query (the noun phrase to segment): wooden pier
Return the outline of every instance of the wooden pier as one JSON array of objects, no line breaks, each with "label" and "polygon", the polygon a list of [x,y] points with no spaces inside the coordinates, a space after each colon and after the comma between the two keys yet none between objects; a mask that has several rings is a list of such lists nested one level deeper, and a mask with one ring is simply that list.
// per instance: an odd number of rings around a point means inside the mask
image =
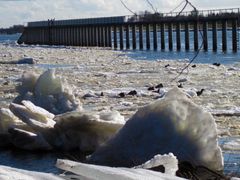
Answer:
[{"label": "wooden pier", "polygon": [[[122,50],[127,49],[152,50],[167,50],[171,51],[175,50],[179,51],[185,49],[186,51],[193,50],[197,51],[202,43],[202,48],[205,52],[209,50],[218,51],[218,44],[222,44],[220,50],[224,52],[230,49],[234,52],[238,52],[238,33],[240,12],[239,8],[233,8],[231,9],[205,10],[201,11],[184,12],[179,15],[178,13],[170,13],[160,14],[162,13],[134,16],[124,16],[100,18],[79,19],[71,20],[53,20],[34,22],[30,22],[25,28],[24,32],[18,41],[18,43],[46,45],[86,46],[87,47],[105,47]],[[221,31],[222,41],[218,43],[218,31]],[[193,38],[191,43],[190,33],[193,32]],[[229,38],[231,38],[232,44],[227,43]],[[228,38],[228,31],[232,32]],[[211,41],[212,47],[208,46]]]}]

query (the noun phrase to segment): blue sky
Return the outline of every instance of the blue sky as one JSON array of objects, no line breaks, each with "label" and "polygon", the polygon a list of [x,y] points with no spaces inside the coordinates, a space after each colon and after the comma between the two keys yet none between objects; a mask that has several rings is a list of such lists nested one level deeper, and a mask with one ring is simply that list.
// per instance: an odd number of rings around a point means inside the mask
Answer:
[{"label": "blue sky", "polygon": [[[82,18],[91,17],[110,16],[114,16],[130,14],[129,11],[124,8],[119,0],[0,0],[0,27],[7,27],[11,26],[15,24],[25,24],[30,21],[45,20],[55,18],[56,20],[61,19]],[[189,0],[199,9],[208,9],[221,8],[240,7],[240,0]],[[183,1],[181,0],[148,0],[161,12],[166,12],[170,11],[180,3]],[[145,0],[122,0],[127,4],[129,8],[136,12],[147,10],[151,11],[150,7]]]}]

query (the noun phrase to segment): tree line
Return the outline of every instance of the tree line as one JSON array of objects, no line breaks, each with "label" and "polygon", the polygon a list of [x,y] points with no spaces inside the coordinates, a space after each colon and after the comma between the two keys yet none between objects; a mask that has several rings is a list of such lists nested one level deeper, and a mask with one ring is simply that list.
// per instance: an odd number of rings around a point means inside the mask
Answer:
[{"label": "tree line", "polygon": [[22,25],[14,25],[14,26],[7,28],[0,28],[0,34],[11,34],[22,33],[24,29],[24,26]]}]

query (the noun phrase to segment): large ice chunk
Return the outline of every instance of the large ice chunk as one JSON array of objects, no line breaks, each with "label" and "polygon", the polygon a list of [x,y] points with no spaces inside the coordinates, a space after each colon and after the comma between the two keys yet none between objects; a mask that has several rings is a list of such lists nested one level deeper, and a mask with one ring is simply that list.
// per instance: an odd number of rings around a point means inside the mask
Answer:
[{"label": "large ice chunk", "polygon": [[57,167],[63,170],[79,175],[78,179],[105,180],[148,180],[146,179],[153,180],[180,180],[183,179],[172,175],[166,174],[159,172],[152,171],[144,169],[124,168],[116,168],[104,166],[92,165],[66,160],[58,160],[57,163]]},{"label": "large ice chunk", "polygon": [[17,87],[17,91],[19,92],[19,96],[13,101],[20,104],[24,100],[28,100],[34,103],[34,104],[43,108],[54,114],[59,114],[75,110],[81,110],[82,107],[80,102],[73,94],[70,87],[67,85],[62,83],[61,79],[55,75],[55,69],[49,69],[38,77],[36,74],[29,72],[25,72],[21,79],[22,84]]},{"label": "large ice chunk", "polygon": [[182,91],[177,88],[174,88],[168,92],[164,98],[138,110],[138,111],[125,125],[117,134],[117,135],[96,151],[88,160],[89,163],[117,167],[132,167],[143,163],[150,159],[155,155],[173,153],[177,158],[181,162],[187,161],[194,165],[201,165],[209,168],[213,170],[223,170],[223,159],[221,151],[217,141],[217,137],[216,124],[211,114],[205,111],[200,107],[192,102]]}]

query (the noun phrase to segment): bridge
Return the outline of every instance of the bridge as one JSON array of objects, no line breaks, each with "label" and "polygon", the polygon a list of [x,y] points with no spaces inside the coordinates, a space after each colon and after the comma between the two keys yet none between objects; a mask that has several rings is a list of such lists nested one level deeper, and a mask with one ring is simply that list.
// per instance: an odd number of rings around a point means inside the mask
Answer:
[{"label": "bridge", "polygon": [[[225,53],[228,49],[227,37],[229,29],[231,32],[231,40],[232,42],[230,46],[233,52],[238,52],[238,31],[240,16],[240,8],[232,8],[230,9],[226,9],[206,10],[182,12],[160,13],[137,15],[94,18],[63,20],[52,20],[33,22],[29,22],[25,28],[21,37],[19,38],[18,43],[46,45],[86,46],[87,47],[105,47],[123,50],[126,49],[137,49],[141,50],[146,49],[175,50],[179,51],[183,49],[187,51],[191,50],[190,43],[190,32],[193,32],[193,50],[197,51],[201,46],[205,52],[210,49],[214,51],[218,51],[218,31],[221,30],[221,50]],[[183,47],[181,32],[184,32],[184,47]],[[173,37],[173,32],[176,32],[176,36]],[[202,44],[199,43],[199,39],[202,39]],[[211,38],[209,41],[209,35],[211,32]],[[210,40],[212,47],[209,47]]]}]

